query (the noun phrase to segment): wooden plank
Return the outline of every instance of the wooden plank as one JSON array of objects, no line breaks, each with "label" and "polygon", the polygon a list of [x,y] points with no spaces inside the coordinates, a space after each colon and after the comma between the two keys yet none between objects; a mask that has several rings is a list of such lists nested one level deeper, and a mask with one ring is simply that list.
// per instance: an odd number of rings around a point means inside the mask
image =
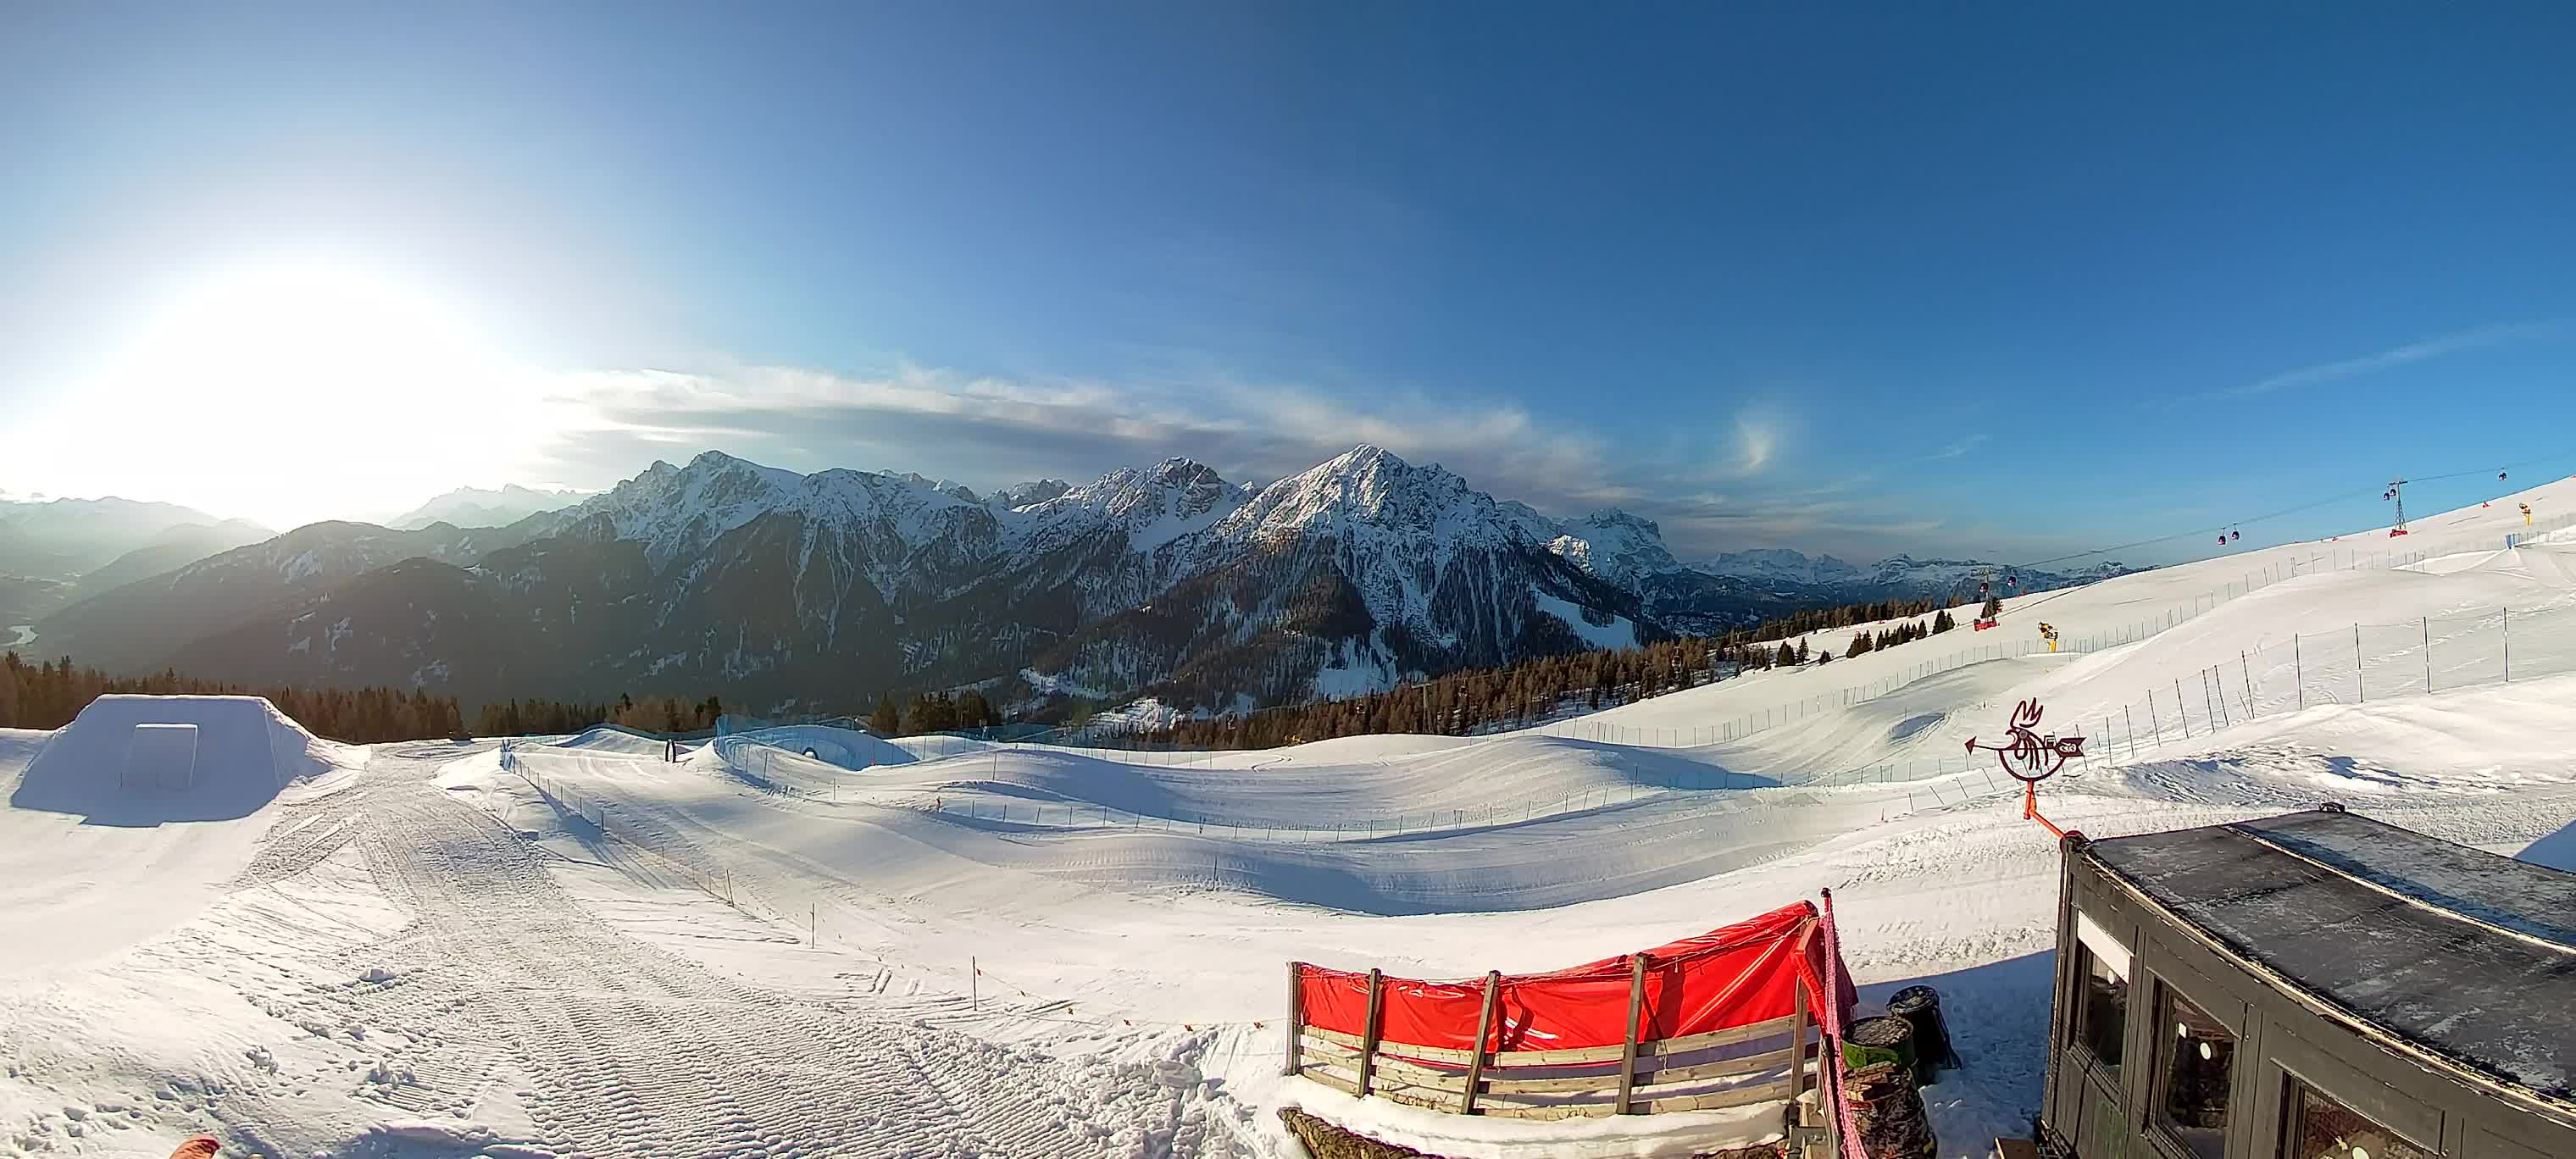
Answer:
[{"label": "wooden plank", "polygon": [[[1797,977],[1793,991],[1793,1006],[1791,1031],[1791,1056],[1802,1063],[1805,1056],[1807,992],[1803,973]],[[1792,1066],[1792,1082],[1789,1098],[1794,1102],[1803,1094],[1805,1073],[1804,1065]]]},{"label": "wooden plank", "polygon": [[1621,1044],[1598,1047],[1532,1051],[1499,1052],[1490,1057],[1489,1066],[1572,1065],[1594,1063],[1614,1063],[1623,1056],[1625,1049]]},{"label": "wooden plank", "polygon": [[1303,963],[1292,961],[1287,964],[1289,989],[1285,1075],[1297,1074],[1301,1061],[1300,1031],[1302,1026],[1302,979]]},{"label": "wooden plank", "polygon": [[1784,1033],[1790,1029],[1794,1016],[1783,1017],[1738,1027],[1662,1040],[1644,1045],[1658,1056],[1668,1056],[1706,1048],[1756,1040],[1776,1034]]},{"label": "wooden plank", "polygon": [[1440,1112],[1452,1112],[1456,1106],[1456,1096],[1432,1093],[1420,1093],[1411,1088],[1397,1087],[1391,1088],[1382,1086],[1373,1092],[1380,1097],[1402,1104]]},{"label": "wooden plank", "polygon": [[1360,1097],[1365,1097],[1369,1092],[1379,1040],[1383,1009],[1384,989],[1384,977],[1381,970],[1373,968],[1369,974],[1368,1005],[1359,1065],[1358,1085]]},{"label": "wooden plank", "polygon": [[1357,1036],[1313,1025],[1304,1025],[1299,1027],[1300,1033],[1357,1050],[1362,1044],[1362,1040]]},{"label": "wooden plank", "polygon": [[1358,1049],[1315,1036],[1312,1028],[1307,1028],[1299,1035],[1303,1054],[1310,1058],[1324,1058],[1355,1062],[1359,1056]]},{"label": "wooden plank", "polygon": [[1669,1086],[1677,1084],[1708,1081],[1721,1078],[1758,1074],[1785,1067],[1791,1057],[1789,1051],[1781,1050],[1760,1055],[1686,1067],[1666,1068],[1642,1073],[1638,1078],[1638,1086]]},{"label": "wooden plank", "polygon": [[1319,1067],[1311,1066],[1302,1069],[1301,1073],[1305,1078],[1356,1096],[1360,1093],[1356,1083],[1346,1080]]},{"label": "wooden plank", "polygon": [[1599,1091],[1608,1092],[1616,1090],[1621,1084],[1621,1075],[1616,1071],[1604,1070],[1592,1074],[1523,1079],[1484,1079],[1481,1084],[1486,1092],[1519,1094]]},{"label": "wooden plank", "polygon": [[1603,1102],[1590,1104],[1572,1104],[1536,1107],[1516,1107],[1490,1106],[1484,1113],[1490,1116],[1543,1120],[1557,1120],[1581,1117],[1608,1117],[1615,1110],[1614,1104]]},{"label": "wooden plank", "polygon": [[[1785,1065],[1789,1053],[1784,1050],[1750,1058],[1638,1073],[1634,1086],[1638,1088],[1667,1088],[1709,1082],[1725,1078],[1758,1075]],[[1484,1078],[1480,1084],[1483,1093],[1520,1095],[1539,1094],[1563,1094],[1614,1090],[1620,1077],[1616,1072],[1606,1070],[1593,1074],[1524,1079]],[[1789,1081],[1785,1076],[1765,1086],[1785,1084]]]},{"label": "wooden plank", "polygon": [[1644,984],[1648,956],[1642,952],[1631,955],[1631,989],[1625,1028],[1615,1113],[1624,1115],[1632,1112],[1631,1096],[1633,1090],[1644,1003]]},{"label": "wooden plank", "polygon": [[1415,1086],[1424,1086],[1462,1094],[1466,1087],[1466,1078],[1457,1072],[1442,1070],[1391,1057],[1382,1052],[1375,1064],[1380,1073],[1396,1076],[1399,1080]]},{"label": "wooden plank", "polygon": [[1464,1067],[1473,1058],[1469,1051],[1432,1047],[1396,1042],[1381,1041],[1377,1052],[1382,1056],[1397,1056],[1424,1062]]},{"label": "wooden plank", "polygon": [[1461,1114],[1474,1114],[1477,1096],[1480,1092],[1479,1083],[1484,1066],[1491,1032],[1498,1008],[1500,975],[1498,971],[1488,971],[1473,1054],[1464,1077],[1464,1088],[1459,1110]]},{"label": "wooden plank", "polygon": [[1651,1100],[1648,1113],[1659,1113],[1730,1108],[1772,1101],[1785,1101],[1789,1087],[1787,1080],[1701,1095],[1683,1096]]},{"label": "wooden plank", "polygon": [[[1465,1067],[1473,1056],[1468,1051],[1381,1040],[1378,1053],[1435,1063],[1448,1063]],[[1356,1051],[1364,1045],[1364,1040],[1358,1036],[1311,1025],[1300,1028],[1302,1034]]]},{"label": "wooden plank", "polygon": [[[1410,1094],[1418,1106],[1428,1104],[1434,1110],[1448,1111],[1455,1103],[1455,1091],[1416,1084],[1382,1072],[1373,1076],[1370,1096],[1392,1098],[1399,1094]],[[1357,1083],[1353,1064],[1322,1064],[1308,1063],[1304,1071],[1310,1078],[1319,1075],[1332,1079],[1336,1087],[1357,1094]]]}]

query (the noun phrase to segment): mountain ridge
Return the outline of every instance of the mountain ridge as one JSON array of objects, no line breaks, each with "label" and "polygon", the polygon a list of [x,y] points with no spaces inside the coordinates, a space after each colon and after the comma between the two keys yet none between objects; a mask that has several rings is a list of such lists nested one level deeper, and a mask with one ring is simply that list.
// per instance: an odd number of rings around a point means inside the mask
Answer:
[{"label": "mountain ridge", "polygon": [[1815,578],[1883,588],[1955,583],[1974,564],[1894,558],[1871,570],[1776,548],[1683,565],[1652,520],[1610,508],[1563,520],[1480,490],[1455,473],[1365,444],[1258,489],[1187,457],[1114,470],[1080,486],[1047,480],[990,493],[917,474],[835,468],[803,475],[710,450],[679,466],[660,461],[604,492],[494,529],[315,524],[78,602],[39,623],[40,637],[111,666],[152,666],[185,656],[193,672],[309,684],[383,683],[484,698],[720,688],[759,711],[849,707],[884,691],[981,683],[1028,709],[1063,702],[1070,688],[1213,708],[1379,689],[1407,679],[1545,655],[1722,631],[1797,608],[1843,601]]}]

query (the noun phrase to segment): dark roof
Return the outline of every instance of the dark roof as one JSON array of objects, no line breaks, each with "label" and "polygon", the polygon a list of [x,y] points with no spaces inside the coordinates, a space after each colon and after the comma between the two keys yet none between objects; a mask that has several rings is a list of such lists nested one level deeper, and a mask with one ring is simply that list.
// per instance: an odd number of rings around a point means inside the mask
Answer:
[{"label": "dark roof", "polygon": [[2087,855],[2245,960],[2260,964],[2350,1015],[2456,1062],[2565,1103],[2576,1098],[2576,875],[2463,847],[2348,813],[2319,810],[2213,827],[2095,841]]}]

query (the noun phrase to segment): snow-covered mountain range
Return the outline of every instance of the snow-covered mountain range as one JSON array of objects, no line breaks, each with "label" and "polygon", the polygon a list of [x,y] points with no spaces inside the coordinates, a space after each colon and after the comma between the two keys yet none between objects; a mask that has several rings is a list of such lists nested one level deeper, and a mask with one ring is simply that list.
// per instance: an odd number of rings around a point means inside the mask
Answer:
[{"label": "snow-covered mountain range", "polygon": [[581,502],[585,493],[569,490],[541,489],[509,484],[497,489],[461,488],[436,496],[385,525],[398,530],[416,530],[442,521],[460,527],[501,527],[532,515],[561,509]]},{"label": "snow-covered mountain range", "polygon": [[[1417,676],[1744,625],[1794,609],[1855,600],[1952,595],[1982,565],[1894,558],[1869,569],[1786,551],[1740,552],[1695,565],[1677,561],[1652,521],[1614,510],[1561,520],[1475,489],[1454,473],[1365,445],[1262,488],[1245,487],[1188,458],[1117,470],[1081,486],[1039,480],[986,495],[914,474],[830,470],[804,476],[710,451],[681,466],[662,462],[602,494],[498,528],[391,530],[363,524],[316,524],[85,600],[37,625],[48,646],[128,669],[162,665],[235,680],[420,686],[466,698],[612,696],[621,691],[717,692],[758,712],[862,706],[880,693],[980,682],[1019,702],[1156,694],[1173,704],[1237,706],[1372,689]],[[2026,591],[2066,580],[2024,572]]]}]

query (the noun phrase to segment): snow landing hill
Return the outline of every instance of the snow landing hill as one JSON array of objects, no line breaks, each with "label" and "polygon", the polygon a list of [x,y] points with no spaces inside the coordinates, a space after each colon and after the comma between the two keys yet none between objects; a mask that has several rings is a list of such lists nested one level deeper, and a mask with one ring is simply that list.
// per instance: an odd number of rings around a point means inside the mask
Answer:
[{"label": "snow landing hill", "polygon": [[[118,669],[161,667],[243,681],[418,686],[464,698],[612,696],[623,690],[726,688],[728,698],[785,711],[824,690],[836,698],[1001,679],[1004,694],[1118,699],[1146,690],[1183,705],[1236,706],[1376,689],[1415,676],[1739,626],[1798,608],[1888,597],[1951,596],[1979,565],[1892,559],[1869,571],[1789,552],[1747,553],[1696,566],[1676,561],[1653,522],[1616,510],[1563,521],[1477,490],[1456,474],[1366,445],[1256,491],[1187,458],[1116,471],[1081,486],[1042,480],[987,495],[917,475],[831,470],[803,476],[709,451],[681,467],[662,462],[600,496],[498,528],[394,530],[354,523],[316,524],[81,602],[36,625],[46,649]],[[2025,591],[2087,578],[2024,573]]]}]

